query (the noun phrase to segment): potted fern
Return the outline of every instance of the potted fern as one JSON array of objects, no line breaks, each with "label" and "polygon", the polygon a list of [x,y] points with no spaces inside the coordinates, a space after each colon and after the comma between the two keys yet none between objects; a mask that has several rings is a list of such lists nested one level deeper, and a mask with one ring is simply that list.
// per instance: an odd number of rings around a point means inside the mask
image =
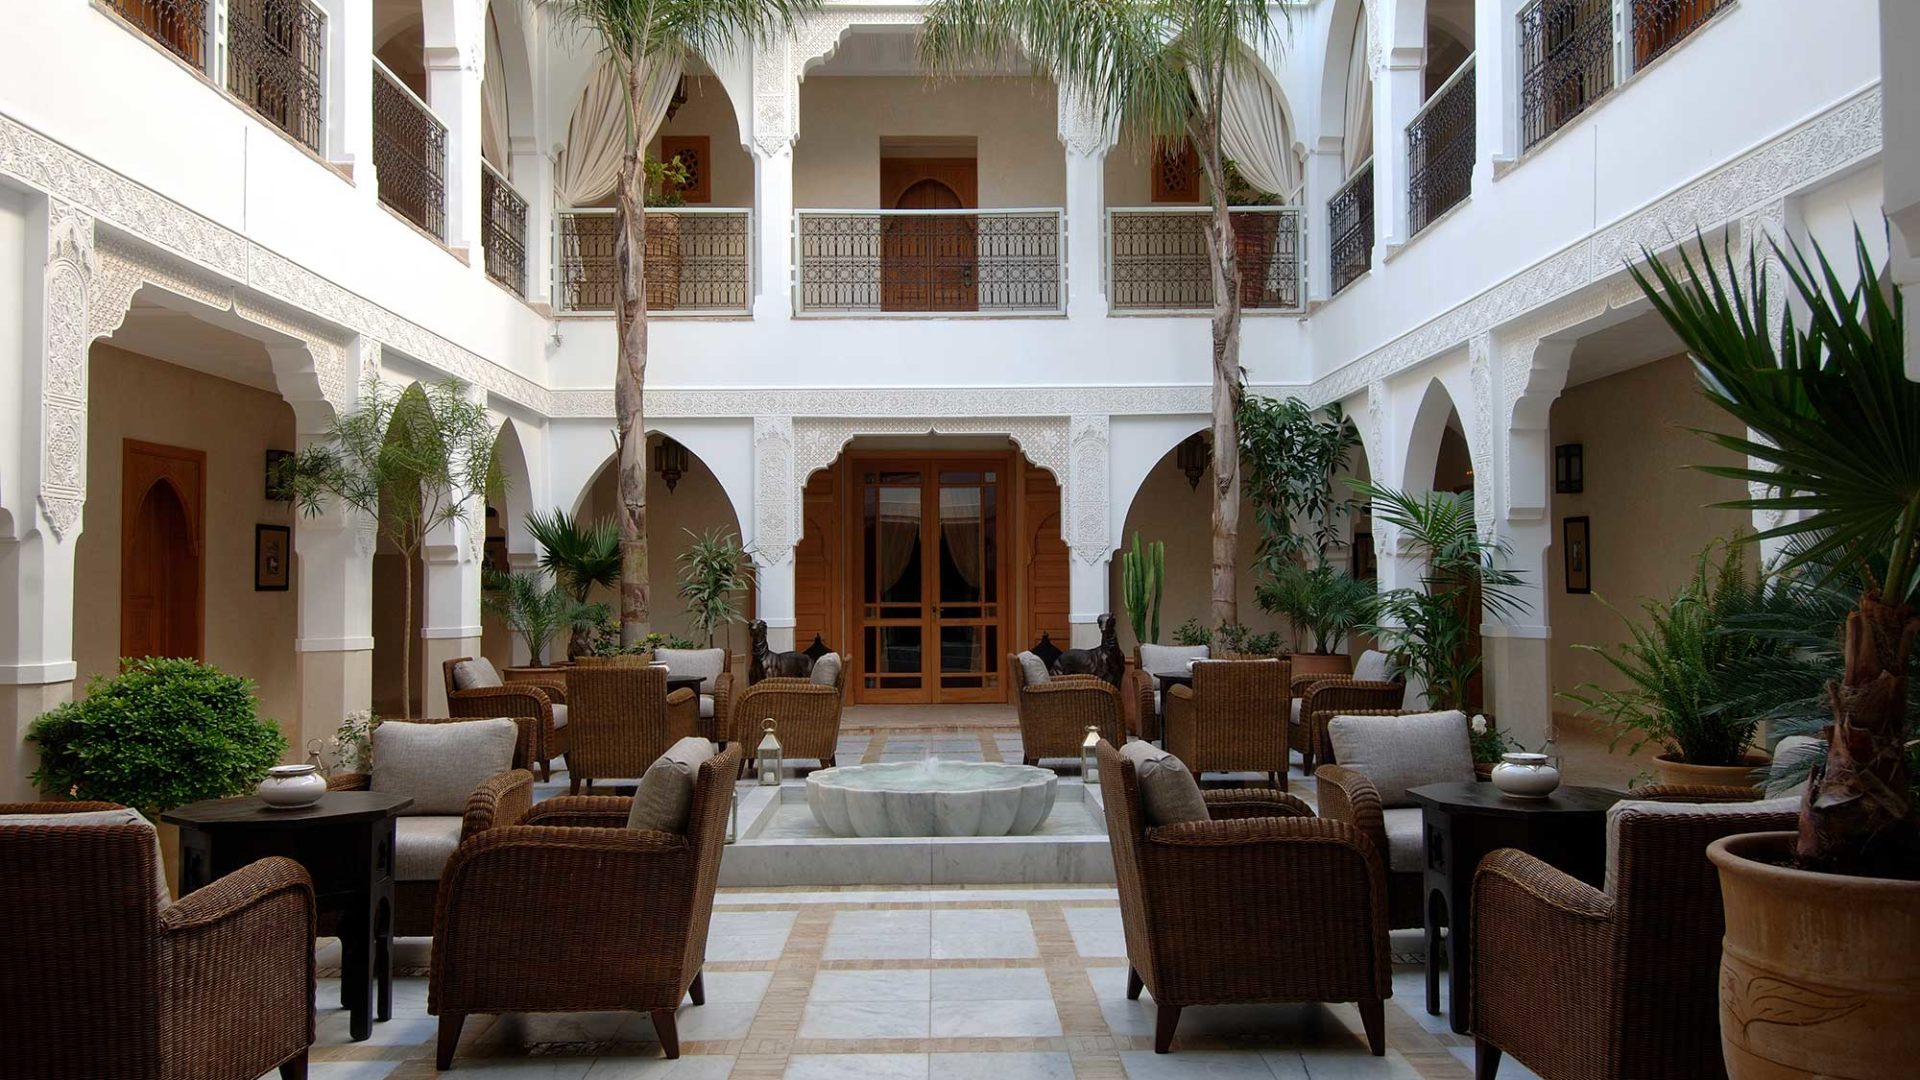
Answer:
[{"label": "potted fern", "polygon": [[486,574],[482,603],[486,609],[501,617],[512,631],[521,637],[527,647],[529,659],[527,667],[507,669],[516,672],[544,669],[547,646],[556,637],[580,631],[590,631],[606,617],[608,610],[604,604],[581,602],[543,571],[534,572],[504,573],[490,570]]},{"label": "potted fern", "polygon": [[1375,597],[1374,583],[1356,578],[1329,562],[1311,568],[1288,563],[1256,586],[1256,601],[1263,610],[1287,618],[1294,629],[1295,647],[1292,658],[1293,674],[1350,675],[1351,658],[1336,652],[1357,627],[1370,617]]}]

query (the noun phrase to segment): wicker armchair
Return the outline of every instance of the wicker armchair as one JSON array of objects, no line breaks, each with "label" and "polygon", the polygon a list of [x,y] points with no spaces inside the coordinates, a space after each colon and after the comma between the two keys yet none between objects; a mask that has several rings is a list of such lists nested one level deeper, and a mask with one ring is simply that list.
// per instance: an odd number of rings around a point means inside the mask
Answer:
[{"label": "wicker armchair", "polygon": [[1410,711],[1403,709],[1406,690],[1402,680],[1362,681],[1351,678],[1310,674],[1295,676],[1293,680],[1294,703],[1290,710],[1288,742],[1291,748],[1301,753],[1303,773],[1312,774],[1319,763],[1333,763],[1334,757],[1327,736],[1327,724],[1335,715],[1400,715]]},{"label": "wicker armchair", "polygon": [[[283,1078],[305,1078],[314,1029],[314,900],[309,876],[298,863],[276,856],[250,864],[160,910],[154,831],[136,823],[72,826],[0,825],[0,973],[0,1078],[111,1077],[120,1080],[251,1080],[277,1068]],[[117,809],[112,803],[0,803],[0,814],[58,814]]]},{"label": "wicker armchair", "polygon": [[1166,691],[1164,726],[1167,750],[1187,765],[1196,776],[1209,771],[1250,771],[1267,773],[1272,784],[1285,791],[1290,763],[1286,731],[1289,703],[1290,664],[1276,660],[1242,661],[1206,660],[1193,665],[1193,687],[1174,685]]},{"label": "wicker armchair", "polygon": [[637,663],[578,667],[570,676],[572,748],[568,756],[569,793],[578,795],[582,786],[597,779],[638,778],[665,750],[682,737],[709,734],[701,730],[697,694],[685,687],[669,696],[666,691],[666,669]]},{"label": "wicker armchair", "polygon": [[843,697],[838,687],[817,684],[806,678],[771,677],[746,689],[738,698],[735,709],[736,728],[731,739],[742,747],[743,754],[751,753],[758,739],[764,719],[774,719],[784,760],[815,759],[825,767],[835,766]]},{"label": "wicker armchair", "polygon": [[500,685],[455,689],[455,669],[471,661],[471,657],[459,657],[443,661],[443,674],[450,717],[458,719],[509,718],[534,720],[532,750],[528,762],[538,762],[542,781],[551,779],[553,759],[567,755],[570,745],[567,684],[564,678],[553,680],[527,675],[524,682],[511,678]]},{"label": "wicker armchair", "polygon": [[[1425,926],[1424,869],[1408,866],[1408,859],[1402,858],[1402,868],[1394,868],[1385,809],[1375,784],[1364,772],[1342,766],[1322,765],[1316,771],[1318,804],[1321,817],[1349,825],[1378,857],[1381,865],[1386,868],[1387,926],[1398,930]],[[1395,810],[1408,820],[1396,822],[1397,829],[1410,826],[1416,833],[1421,829],[1419,809]]]},{"label": "wicker armchair", "polygon": [[1271,789],[1204,792],[1213,820],[1158,827],[1146,825],[1134,766],[1103,740],[1098,750],[1100,779],[1117,875],[1129,970],[1128,996],[1135,999],[1144,986],[1157,1005],[1155,1051],[1169,1052],[1182,1008],[1194,1005],[1273,1002],[1357,1001],[1373,1055],[1384,1055],[1385,999],[1392,994],[1383,874],[1379,860],[1350,826],[1314,817],[1306,803]]},{"label": "wicker armchair", "polygon": [[[463,845],[448,866],[440,896],[429,982],[429,1012],[439,1017],[438,1068],[450,1069],[465,1017],[471,1013],[648,1011],[667,1058],[680,1055],[675,1015],[683,994],[703,1003],[702,968],[739,753],[735,746],[704,762],[697,775],[686,835],[626,829],[631,799],[616,797],[560,797],[540,803],[523,825],[491,830]],[[549,899],[534,906],[526,902],[531,889]]]},{"label": "wicker armchair", "polygon": [[[1475,875],[1471,1030],[1476,1040],[1476,1076],[1492,1080],[1504,1052],[1547,1080],[1706,1080],[1725,1077],[1718,1015],[1723,917],[1718,875],[1706,856],[1707,845],[1722,836],[1793,828],[1797,806],[1790,799],[1740,804],[1709,802],[1686,806],[1624,807],[1609,817],[1609,888],[1600,891],[1518,850],[1504,849],[1486,856]],[[1724,789],[1640,789],[1662,801],[1728,797]]]},{"label": "wicker armchair", "polygon": [[1127,741],[1121,694],[1101,678],[1090,675],[1056,676],[1042,684],[1026,684],[1025,672],[1016,655],[1009,654],[1009,677],[1015,689],[1024,763],[1036,766],[1042,758],[1079,760],[1088,725],[1096,726],[1101,737],[1117,746]]}]

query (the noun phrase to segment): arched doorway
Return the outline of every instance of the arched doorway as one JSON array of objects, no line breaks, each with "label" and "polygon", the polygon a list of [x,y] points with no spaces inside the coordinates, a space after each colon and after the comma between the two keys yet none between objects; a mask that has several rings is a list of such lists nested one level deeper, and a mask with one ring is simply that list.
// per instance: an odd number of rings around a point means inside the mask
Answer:
[{"label": "arched doorway", "polygon": [[899,192],[886,202],[891,209],[914,212],[884,218],[881,269],[883,311],[973,311],[978,309],[978,218],[953,212],[974,207],[977,198],[976,159],[888,158],[882,160],[883,190]]},{"label": "arched doorway", "polygon": [[204,652],[204,563],[201,536],[204,502],[205,455],[202,451],[129,441],[124,446],[123,482],[121,624],[120,655],[127,657],[202,657]]}]

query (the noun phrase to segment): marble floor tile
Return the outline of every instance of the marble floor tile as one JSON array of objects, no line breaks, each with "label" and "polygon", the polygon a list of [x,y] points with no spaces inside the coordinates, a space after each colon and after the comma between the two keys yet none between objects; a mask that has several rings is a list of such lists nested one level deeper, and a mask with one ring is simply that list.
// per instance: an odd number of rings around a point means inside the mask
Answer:
[{"label": "marble floor tile", "polygon": [[774,911],[770,912],[752,912],[718,913],[712,916],[709,937],[745,936],[778,934],[783,936],[789,933],[797,914],[791,911]]},{"label": "marble floor tile", "polygon": [[931,972],[919,969],[900,971],[823,971],[816,974],[809,995],[809,1002],[927,1001],[931,999]]},{"label": "marble floor tile", "polygon": [[926,1054],[829,1054],[825,1055],[796,1055],[790,1058],[785,1073],[785,1080],[928,1080],[929,1060]]},{"label": "marble floor tile", "polygon": [[1120,1054],[1123,1067],[1130,1080],[1275,1080],[1275,1075],[1259,1055],[1248,1053],[1184,1051],[1163,1055],[1147,1051],[1128,1051]]},{"label": "marble floor tile", "polygon": [[930,1030],[930,1003],[923,1001],[868,1002],[810,1002],[805,1008],[799,1028],[799,1037],[805,1039],[835,1039],[842,1040],[928,1038]]},{"label": "marble floor tile", "polygon": [[605,1056],[598,1058],[585,1075],[585,1080],[727,1080],[734,1064],[734,1057],[719,1055],[698,1055],[672,1060],[661,1058],[628,1058]]},{"label": "marble floor tile", "polygon": [[929,1080],[1074,1080],[1075,1074],[1069,1054],[1050,1052],[1028,1053],[936,1053],[929,1055]]},{"label": "marble floor tile", "polygon": [[895,933],[862,935],[830,935],[822,955],[825,960],[873,959],[878,960],[927,960],[933,956],[931,937],[925,933]]},{"label": "marble floor tile", "polygon": [[[315,1021],[316,1046],[330,1046],[356,1045],[386,1047],[411,1045],[437,1037],[437,1019],[426,1016],[403,1017],[396,1013],[392,1020],[372,1023],[370,1038],[355,1044],[350,1035],[350,1017],[347,1011],[336,1007],[331,1011],[318,1012]],[[332,1003],[337,1006],[337,996]]]},{"label": "marble floor tile", "polygon": [[1110,908],[1066,908],[1063,913],[1079,955],[1088,958],[1126,957],[1124,932],[1118,907]]},{"label": "marble floor tile", "polygon": [[931,1034],[933,1038],[1004,1038],[1057,1037],[1063,1033],[1057,1012],[1052,1000],[1017,1000],[1013,1001],[944,1001],[933,1004]]},{"label": "marble floor tile", "polygon": [[758,1002],[742,1003],[718,1003],[710,1000],[703,1006],[683,1005],[676,1013],[676,1024],[679,1036],[684,1041],[722,1041],[746,1038],[759,1008]]},{"label": "marble floor tile", "polygon": [[933,912],[925,907],[915,909],[860,911],[843,911],[836,914],[830,924],[829,935],[897,934],[911,932],[929,933],[932,923]]},{"label": "marble floor tile", "polygon": [[1052,994],[1045,970],[1041,968],[969,968],[936,970],[931,973],[931,999],[935,1002],[988,1001],[1052,1001]]},{"label": "marble floor tile", "polygon": [[1030,932],[1022,934],[938,935],[932,941],[931,957],[936,960],[955,959],[1030,959],[1039,957],[1037,944]]},{"label": "marble floor tile", "polygon": [[[309,1065],[309,1080],[384,1080],[402,1063],[395,1061],[358,1061],[354,1062],[314,1062]],[[277,1080],[279,1074],[277,1069],[262,1080]]]},{"label": "marble floor tile", "polygon": [[705,971],[702,979],[706,1002],[710,1005],[717,1004],[749,1004],[761,1001],[772,978],[772,972]]},{"label": "marble floor tile", "polygon": [[724,937],[710,934],[706,950],[706,958],[710,961],[762,961],[777,960],[784,950],[787,938],[785,934],[771,935],[751,935]]}]

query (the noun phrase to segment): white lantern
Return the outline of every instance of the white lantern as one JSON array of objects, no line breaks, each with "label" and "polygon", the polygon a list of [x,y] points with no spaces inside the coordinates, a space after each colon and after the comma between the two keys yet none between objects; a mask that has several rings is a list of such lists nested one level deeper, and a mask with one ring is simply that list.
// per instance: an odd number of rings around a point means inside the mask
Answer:
[{"label": "white lantern", "polygon": [[737,783],[732,783],[730,789],[730,806],[727,832],[723,842],[730,845],[736,843],[739,835],[738,816],[739,803]]},{"label": "white lantern", "polygon": [[1082,772],[1083,784],[1088,785],[1098,783],[1098,761],[1097,748],[1100,741],[1100,736],[1097,726],[1091,724],[1086,727],[1086,733],[1082,746]]},{"label": "white lantern", "polygon": [[776,723],[771,717],[763,720],[764,735],[757,748],[755,758],[759,785],[777,785],[781,783],[783,770],[782,747],[775,733]]}]

